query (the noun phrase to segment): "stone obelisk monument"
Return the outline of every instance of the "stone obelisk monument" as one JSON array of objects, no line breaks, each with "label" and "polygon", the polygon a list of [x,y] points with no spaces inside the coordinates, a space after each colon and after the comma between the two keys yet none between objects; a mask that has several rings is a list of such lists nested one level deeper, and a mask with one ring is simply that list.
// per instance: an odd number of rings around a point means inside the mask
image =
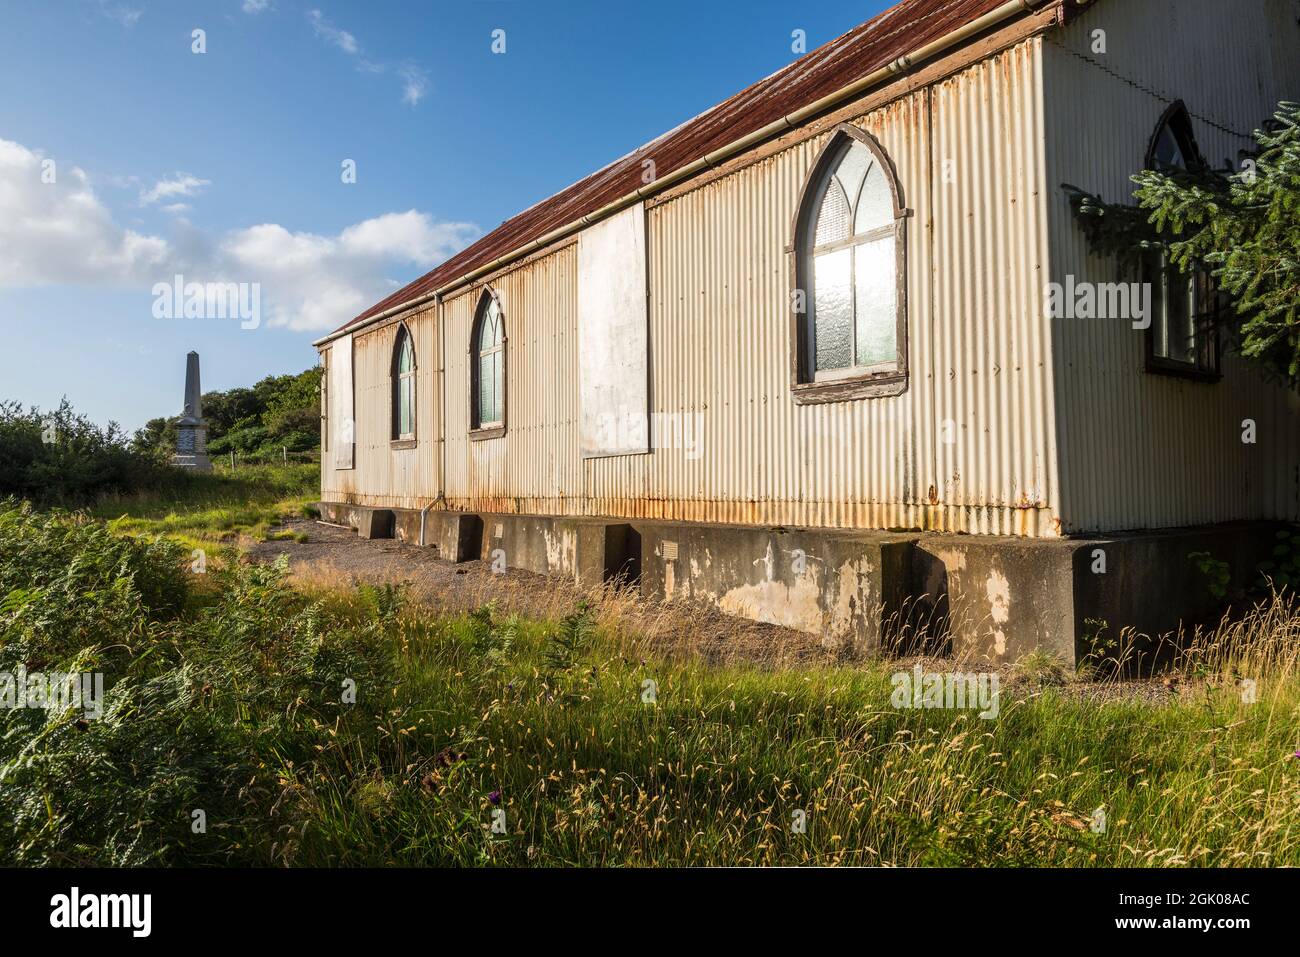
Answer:
[{"label": "stone obelisk monument", "polygon": [[178,431],[176,452],[172,463],[178,467],[206,472],[213,470],[206,448],[207,427],[202,418],[199,364],[199,354],[191,350],[187,356],[184,408],[177,425]]}]

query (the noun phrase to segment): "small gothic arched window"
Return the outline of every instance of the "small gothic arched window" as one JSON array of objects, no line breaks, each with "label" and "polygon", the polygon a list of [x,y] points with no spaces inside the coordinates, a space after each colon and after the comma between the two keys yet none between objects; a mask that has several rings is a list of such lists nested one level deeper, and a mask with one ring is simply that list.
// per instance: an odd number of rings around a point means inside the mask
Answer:
[{"label": "small gothic arched window", "polygon": [[397,440],[412,440],[415,435],[415,356],[412,338],[405,323],[399,325],[394,347],[392,369],[392,439]]},{"label": "small gothic arched window", "polygon": [[[1150,323],[1147,328],[1147,369],[1151,371],[1213,379],[1218,377],[1220,359],[1218,329],[1221,299],[1209,270],[1200,266],[1185,274],[1163,252],[1155,251],[1145,255],[1143,266],[1144,278],[1152,290]],[[1190,114],[1180,100],[1171,105],[1160,119],[1149,143],[1146,160],[1147,168],[1171,175],[1205,170],[1207,166],[1197,147]]]},{"label": "small gothic arched window", "polygon": [[896,179],[888,158],[873,138],[847,123],[839,127],[814,168],[801,204],[795,247],[797,263],[796,315],[798,328],[796,393],[846,398],[901,393],[906,381],[906,320],[904,270],[905,216]]},{"label": "small gothic arched window", "polygon": [[484,290],[477,310],[471,349],[471,388],[472,428],[477,429],[495,429],[503,426],[505,419],[505,358],[506,342],[504,317],[497,297],[489,290]]}]

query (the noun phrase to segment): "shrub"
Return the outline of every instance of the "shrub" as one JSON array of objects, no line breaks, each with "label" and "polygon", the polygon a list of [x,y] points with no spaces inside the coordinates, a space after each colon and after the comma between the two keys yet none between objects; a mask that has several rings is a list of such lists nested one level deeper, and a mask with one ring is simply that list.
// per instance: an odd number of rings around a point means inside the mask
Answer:
[{"label": "shrub", "polygon": [[115,423],[100,429],[81,414],[76,414],[66,400],[54,412],[44,413],[34,407],[25,411],[18,402],[0,402],[0,496],[16,496],[46,505],[76,506],[89,503],[106,494],[162,488],[185,482],[184,476],[167,466],[165,456],[133,448]]},{"label": "shrub", "polygon": [[[76,710],[0,708],[0,857],[12,864],[128,865],[215,862],[266,863],[276,837],[266,824],[273,817],[281,760],[309,762],[322,727],[372,726],[386,689],[392,688],[393,637],[389,623],[373,617],[356,620],[329,614],[285,585],[286,565],[258,566],[231,561],[200,579],[186,576],[183,551],[160,539],[118,537],[106,525],[63,513],[40,513],[11,501],[0,506],[0,670],[15,675],[20,665],[34,671],[103,674],[102,713],[88,721]],[[195,811],[201,811],[208,828],[195,831]],[[342,693],[355,688],[354,704]]]}]

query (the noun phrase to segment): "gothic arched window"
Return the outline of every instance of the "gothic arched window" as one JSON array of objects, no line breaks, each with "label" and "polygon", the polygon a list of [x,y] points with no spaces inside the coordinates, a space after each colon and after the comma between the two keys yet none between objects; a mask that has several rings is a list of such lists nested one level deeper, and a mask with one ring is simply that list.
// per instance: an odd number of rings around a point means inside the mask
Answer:
[{"label": "gothic arched window", "polygon": [[[1143,264],[1143,277],[1152,290],[1150,323],[1147,328],[1147,370],[1207,379],[1218,379],[1220,357],[1218,330],[1220,297],[1209,270],[1201,267],[1184,274],[1162,251],[1146,254]],[[1160,119],[1149,143],[1146,160],[1147,168],[1168,174],[1204,170],[1207,166],[1197,147],[1190,115],[1180,100],[1171,105]]]},{"label": "gothic arched window", "polygon": [[415,355],[412,338],[406,324],[399,324],[394,345],[391,376],[392,384],[391,439],[399,441],[413,440],[415,436]]},{"label": "gothic arched window", "polygon": [[795,361],[794,391],[807,402],[900,394],[907,386],[905,251],[905,211],[898,183],[887,154],[871,136],[851,125],[842,123],[827,144],[806,185],[796,222]]},{"label": "gothic arched window", "polygon": [[505,427],[505,361],[507,340],[503,313],[498,299],[492,291],[485,289],[478,305],[471,338],[471,427],[476,430],[495,430]]}]

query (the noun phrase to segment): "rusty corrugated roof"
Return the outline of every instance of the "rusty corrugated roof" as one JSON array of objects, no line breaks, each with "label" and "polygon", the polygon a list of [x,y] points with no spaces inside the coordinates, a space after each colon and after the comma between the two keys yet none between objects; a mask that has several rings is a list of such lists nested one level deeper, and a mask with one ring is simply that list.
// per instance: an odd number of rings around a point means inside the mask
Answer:
[{"label": "rusty corrugated roof", "polygon": [[337,333],[414,298],[425,295],[518,248],[611,203],[642,186],[642,161],[652,157],[659,177],[668,174],[815,101],[994,10],[1006,0],[905,0],[842,36],[810,52],[793,63],[657,139],[508,220],[425,275],[382,300],[339,328]]}]

